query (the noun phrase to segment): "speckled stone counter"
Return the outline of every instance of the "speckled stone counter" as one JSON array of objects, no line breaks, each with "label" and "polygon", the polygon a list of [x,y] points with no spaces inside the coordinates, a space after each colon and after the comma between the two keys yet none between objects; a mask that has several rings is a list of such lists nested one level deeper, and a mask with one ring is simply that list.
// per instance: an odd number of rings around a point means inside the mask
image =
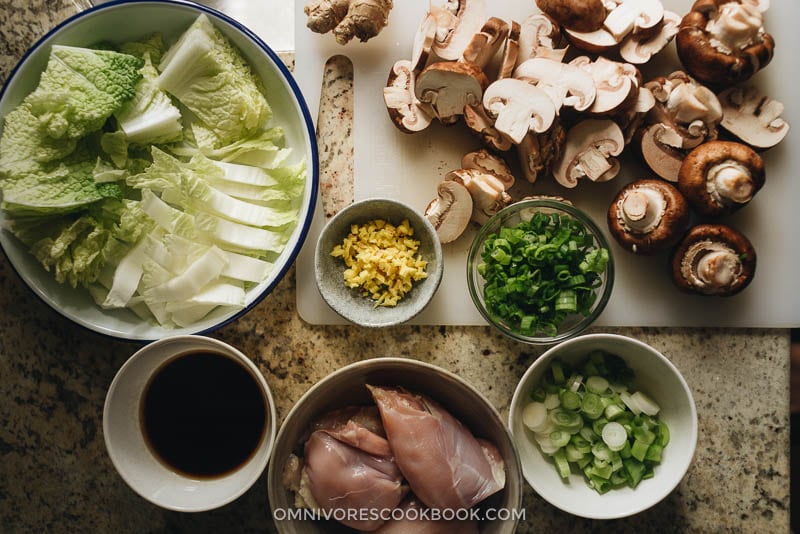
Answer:
[{"label": "speckled stone counter", "polygon": [[[106,390],[118,368],[140,346],[108,339],[78,328],[34,297],[2,256],[0,260],[0,532],[274,532],[268,507],[265,474],[246,494],[232,504],[210,513],[184,514],[161,510],[136,495],[118,476],[106,454],[102,431],[102,409]],[[694,463],[678,488],[660,504],[632,518],[611,522],[592,522],[560,512],[528,489],[525,496],[526,518],[519,532],[789,532],[789,333],[785,330],[652,329],[626,328],[611,331],[635,337],[663,352],[682,372],[693,391],[699,417],[699,439]],[[388,355],[414,358],[442,366],[473,382],[505,416],[515,383],[541,350],[515,343],[483,327],[400,327],[377,331],[350,327],[322,327],[305,324],[295,310],[294,268],[270,296],[240,320],[212,334],[251,355],[272,388],[280,418],[310,386],[334,370],[357,360]],[[19,57],[44,31],[76,10],[77,2],[0,0],[0,79],[4,80]],[[347,150],[330,139],[319,140],[324,154],[346,160]],[[325,213],[335,212],[337,199],[326,198]],[[329,168],[325,180],[335,180],[336,169]],[[342,191],[329,182],[328,189]]]}]

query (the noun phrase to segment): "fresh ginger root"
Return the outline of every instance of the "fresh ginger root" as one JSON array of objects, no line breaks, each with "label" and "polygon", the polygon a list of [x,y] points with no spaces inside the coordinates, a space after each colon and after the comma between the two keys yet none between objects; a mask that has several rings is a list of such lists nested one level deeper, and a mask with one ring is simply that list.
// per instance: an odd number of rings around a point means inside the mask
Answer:
[{"label": "fresh ginger root", "polygon": [[308,17],[307,27],[317,33],[325,33],[332,31],[338,43],[344,45],[354,37],[358,37],[361,42],[366,41],[375,36],[387,25],[389,13],[393,6],[392,0],[317,0],[305,6],[304,11]]}]

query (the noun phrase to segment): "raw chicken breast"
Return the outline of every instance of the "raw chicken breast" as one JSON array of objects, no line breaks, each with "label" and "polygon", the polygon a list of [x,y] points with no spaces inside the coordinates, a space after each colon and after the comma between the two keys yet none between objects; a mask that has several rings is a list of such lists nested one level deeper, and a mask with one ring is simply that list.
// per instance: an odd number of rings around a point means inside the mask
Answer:
[{"label": "raw chicken breast", "polygon": [[393,519],[387,522],[375,532],[381,534],[478,534],[478,527],[475,520],[441,520],[435,521],[424,515],[425,508],[415,496],[411,495],[399,508],[403,511],[401,519]]},{"label": "raw chicken breast", "polygon": [[385,431],[397,465],[416,496],[428,507],[438,509],[455,509],[470,508],[503,488],[505,484],[505,473],[499,453],[495,447],[487,442],[480,443],[467,428],[439,405],[425,396],[411,393],[401,389],[368,386],[379,408]]},{"label": "raw chicken breast", "polygon": [[[325,510],[392,509],[399,504],[409,489],[403,482],[402,475],[395,462],[387,440],[359,423],[357,417],[346,420],[340,420],[324,429],[314,431],[305,445],[302,472],[299,491],[309,506]],[[341,522],[347,526],[364,531],[374,531],[385,522],[378,517],[369,517],[366,513],[364,518],[358,517],[347,518]]]}]

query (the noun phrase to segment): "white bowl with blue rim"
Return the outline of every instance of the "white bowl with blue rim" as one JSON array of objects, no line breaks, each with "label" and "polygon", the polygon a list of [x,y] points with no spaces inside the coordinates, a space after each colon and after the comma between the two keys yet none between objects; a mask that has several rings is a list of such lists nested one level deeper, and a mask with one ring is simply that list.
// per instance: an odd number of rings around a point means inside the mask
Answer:
[{"label": "white bowl with blue rim", "polygon": [[[51,45],[87,46],[104,41],[121,43],[142,38],[159,31],[169,45],[202,13],[240,50],[264,85],[273,114],[272,123],[283,127],[287,145],[292,148],[295,161],[306,160],[307,176],[298,222],[285,248],[276,261],[273,270],[267,278],[247,291],[244,309],[218,308],[191,326],[182,328],[165,328],[142,320],[127,309],[105,310],[97,306],[87,290],[58,283],[50,272],[45,271],[24,245],[6,230],[0,231],[0,244],[10,263],[29,288],[49,306],[75,323],[95,332],[122,339],[146,341],[174,335],[208,333],[236,319],[251,309],[270,293],[289,270],[305,239],[313,216],[318,187],[318,159],[314,126],[301,92],[289,71],[272,49],[241,23],[215,10],[195,3],[170,0],[157,1],[121,0],[103,4],[84,11],[62,22],[36,42],[12,71],[0,95],[0,118],[10,112],[37,86],[40,73],[45,69]],[[0,210],[0,226],[4,221],[4,215]]]}]

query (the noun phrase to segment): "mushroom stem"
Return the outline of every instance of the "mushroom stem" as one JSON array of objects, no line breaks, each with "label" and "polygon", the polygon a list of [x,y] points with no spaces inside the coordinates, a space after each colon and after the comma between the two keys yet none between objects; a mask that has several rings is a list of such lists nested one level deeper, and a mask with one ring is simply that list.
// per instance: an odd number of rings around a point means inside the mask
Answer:
[{"label": "mushroom stem", "polygon": [[732,284],[735,279],[741,274],[742,265],[737,255],[729,250],[718,250],[716,251],[709,251],[700,258],[697,264],[697,275],[700,280],[706,284],[716,287],[726,287]]},{"label": "mushroom stem", "polygon": [[709,178],[708,185],[710,195],[716,192],[719,196],[740,204],[748,202],[752,199],[754,191],[754,186],[752,177],[746,167],[739,163],[734,161],[727,161],[711,168],[709,172]]},{"label": "mushroom stem", "polygon": [[620,217],[628,228],[632,231],[639,233],[647,233],[657,226],[663,216],[666,206],[666,201],[663,196],[657,191],[651,188],[643,188],[635,189],[627,193],[620,204]]}]

